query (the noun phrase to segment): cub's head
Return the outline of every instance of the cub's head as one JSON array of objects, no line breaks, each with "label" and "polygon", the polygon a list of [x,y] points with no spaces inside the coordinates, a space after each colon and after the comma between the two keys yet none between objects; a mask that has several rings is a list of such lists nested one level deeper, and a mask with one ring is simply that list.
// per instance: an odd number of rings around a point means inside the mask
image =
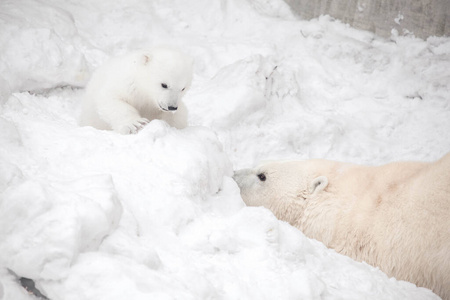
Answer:
[{"label": "cub's head", "polygon": [[235,171],[234,178],[240,188],[241,195],[245,203],[249,206],[263,206],[271,210],[280,219],[288,222],[296,226],[300,220],[309,201],[319,195],[328,186],[328,178],[321,173],[320,168],[316,168],[315,164],[310,161],[280,161],[266,163],[252,169],[246,169]]},{"label": "cub's head", "polygon": [[193,59],[187,55],[174,48],[168,47],[158,47],[141,54],[140,60],[141,68],[140,69],[141,73],[138,77],[140,87],[148,97],[152,99],[159,108],[164,111],[176,111],[180,100],[191,86],[193,71]]}]

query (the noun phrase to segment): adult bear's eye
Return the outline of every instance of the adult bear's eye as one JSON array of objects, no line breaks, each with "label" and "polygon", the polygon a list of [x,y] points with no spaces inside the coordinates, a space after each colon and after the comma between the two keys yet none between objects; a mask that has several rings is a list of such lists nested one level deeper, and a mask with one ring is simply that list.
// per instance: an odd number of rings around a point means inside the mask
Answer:
[{"label": "adult bear's eye", "polygon": [[266,179],[266,177],[264,173],[261,173],[256,176],[258,177],[260,181],[265,181]]},{"label": "adult bear's eye", "polygon": [[162,88],[167,89],[168,87],[168,85],[164,83],[161,83]]}]

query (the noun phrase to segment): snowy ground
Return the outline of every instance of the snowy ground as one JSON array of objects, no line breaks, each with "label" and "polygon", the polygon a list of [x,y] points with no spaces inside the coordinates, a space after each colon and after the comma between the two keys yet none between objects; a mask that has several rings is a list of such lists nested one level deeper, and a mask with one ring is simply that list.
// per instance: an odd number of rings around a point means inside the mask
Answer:
[{"label": "snowy ground", "polygon": [[[430,38],[426,41],[394,34],[388,41],[370,33],[353,29],[328,17],[307,21],[297,19],[282,1],[249,0],[197,1],[171,0],[152,1],[136,0],[117,1],[3,0],[0,4],[0,300],[33,299],[18,284],[13,274],[34,279],[42,292],[52,300],[115,299],[437,299],[430,291],[388,277],[379,270],[337,254],[283,222],[278,221],[267,209],[245,207],[231,175],[234,169],[251,166],[264,159],[289,158],[325,158],[365,164],[378,164],[396,160],[436,160],[450,150],[450,38]],[[177,130],[160,121],[153,121],[137,135],[126,136],[77,126],[77,115],[84,85],[95,68],[110,56],[158,44],[176,44],[196,59],[194,84],[184,99],[190,112],[188,129]]]}]

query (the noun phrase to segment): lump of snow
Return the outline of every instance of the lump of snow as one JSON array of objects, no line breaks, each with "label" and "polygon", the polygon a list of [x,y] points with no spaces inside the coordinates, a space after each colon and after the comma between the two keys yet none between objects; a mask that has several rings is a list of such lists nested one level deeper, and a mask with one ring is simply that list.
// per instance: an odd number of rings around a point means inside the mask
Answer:
[{"label": "lump of snow", "polygon": [[59,182],[55,180],[48,182],[28,180],[10,187],[3,192],[0,204],[0,219],[2,223],[0,230],[0,263],[20,276],[31,278],[37,278],[58,279],[67,276],[68,268],[80,252],[96,250],[102,241],[117,225],[121,215],[121,205],[115,195],[114,187],[109,176],[92,176],[69,182]]}]

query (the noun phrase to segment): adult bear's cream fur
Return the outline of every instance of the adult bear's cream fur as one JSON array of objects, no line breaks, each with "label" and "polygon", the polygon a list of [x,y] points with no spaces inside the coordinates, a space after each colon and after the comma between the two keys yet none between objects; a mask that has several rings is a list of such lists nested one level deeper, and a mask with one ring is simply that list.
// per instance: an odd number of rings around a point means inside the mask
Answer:
[{"label": "adult bear's cream fur", "polygon": [[398,162],[376,167],[355,165],[323,160],[291,161],[270,162],[253,169],[240,170],[235,173],[235,179],[240,187],[243,199],[248,206],[264,206],[272,211],[279,219],[284,220],[297,227],[309,237],[322,241],[327,246],[358,261],[364,261],[379,268],[389,275],[431,289],[444,299],[450,299],[450,153],[434,163],[408,162]]}]

